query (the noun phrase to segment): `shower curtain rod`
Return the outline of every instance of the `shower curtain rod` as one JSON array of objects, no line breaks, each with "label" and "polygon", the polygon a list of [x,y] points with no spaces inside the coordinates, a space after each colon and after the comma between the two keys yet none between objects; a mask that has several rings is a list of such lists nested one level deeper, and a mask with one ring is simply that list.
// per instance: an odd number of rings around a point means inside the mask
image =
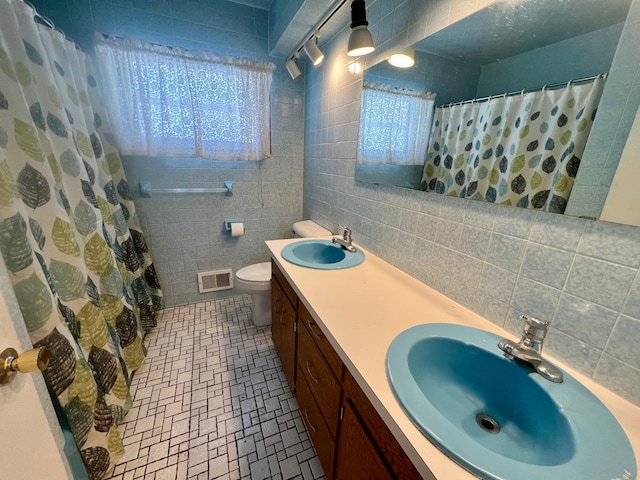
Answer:
[{"label": "shower curtain rod", "polygon": [[441,105],[440,105],[435,108],[444,108],[472,103],[487,101],[496,98],[506,97],[524,94],[525,93],[529,93],[540,90],[543,91],[547,89],[555,89],[572,84],[580,84],[587,83],[601,77],[606,80],[607,73],[600,74],[575,80],[571,80],[567,82],[560,82],[551,84],[547,84],[543,86],[531,89],[524,89],[517,91],[501,94],[489,96]]},{"label": "shower curtain rod", "polygon": [[[104,40],[112,39],[117,40],[126,40],[131,37],[122,36],[113,34],[109,34],[100,32],[95,32],[95,38],[100,40],[101,36]],[[169,48],[170,50],[177,49],[183,50],[189,52],[192,50],[171,46],[153,42],[149,42],[141,40],[148,44],[155,46]]]}]

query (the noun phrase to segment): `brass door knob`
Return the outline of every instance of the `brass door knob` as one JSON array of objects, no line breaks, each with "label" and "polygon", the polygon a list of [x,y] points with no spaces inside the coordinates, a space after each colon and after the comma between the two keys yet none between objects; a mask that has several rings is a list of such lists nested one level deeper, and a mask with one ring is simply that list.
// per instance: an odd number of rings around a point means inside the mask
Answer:
[{"label": "brass door knob", "polygon": [[51,354],[47,347],[40,347],[40,348],[29,350],[19,355],[15,349],[11,348],[6,348],[0,355],[0,385],[9,383],[18,372],[23,373],[29,373],[39,371],[44,371],[48,366]]}]

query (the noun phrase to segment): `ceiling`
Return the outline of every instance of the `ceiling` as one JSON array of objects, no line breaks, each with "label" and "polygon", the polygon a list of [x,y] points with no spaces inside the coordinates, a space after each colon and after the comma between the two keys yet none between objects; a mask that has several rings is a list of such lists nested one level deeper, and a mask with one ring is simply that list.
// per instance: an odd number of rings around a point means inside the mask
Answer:
[{"label": "ceiling", "polygon": [[272,0],[226,0],[233,3],[240,4],[268,11],[272,4]]},{"label": "ceiling", "polygon": [[[430,53],[482,65],[489,63],[625,21],[631,0],[499,0],[487,7],[439,31],[416,44],[416,49]],[[340,0],[299,0],[299,7],[278,39],[270,46],[270,54],[277,57],[289,57],[326,15],[339,4]],[[350,2],[348,0],[321,30],[320,45],[350,23]],[[267,10],[274,0],[228,0]],[[304,61],[306,57],[302,55],[300,60]]]},{"label": "ceiling", "polygon": [[482,65],[490,63],[618,23],[625,21],[631,0],[504,0],[497,2],[422,40],[415,46],[417,50]]},{"label": "ceiling", "polygon": [[[270,49],[270,55],[285,58],[291,56],[301,43],[309,37],[324,18],[336,7],[340,4],[342,0],[300,0],[301,5],[295,14],[288,23],[283,33],[274,42]],[[323,27],[320,33],[319,43],[322,47],[323,40],[328,40],[350,23],[350,3],[348,0]],[[306,62],[306,57],[303,53],[301,60]]]}]

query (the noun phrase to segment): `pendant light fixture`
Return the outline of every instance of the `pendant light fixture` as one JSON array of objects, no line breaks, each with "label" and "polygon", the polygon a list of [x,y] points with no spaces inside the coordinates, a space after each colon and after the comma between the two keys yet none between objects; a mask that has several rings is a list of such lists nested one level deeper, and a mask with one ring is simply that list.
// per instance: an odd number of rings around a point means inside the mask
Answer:
[{"label": "pendant light fixture", "polygon": [[293,57],[290,58],[286,63],[286,67],[288,72],[293,80],[294,80],[301,76],[301,72],[297,64],[296,60],[299,56],[300,55],[296,52]]},{"label": "pendant light fixture", "polygon": [[361,56],[373,52],[375,49],[372,36],[367,27],[368,23],[366,16],[366,6],[364,0],[353,0],[351,4],[351,33],[348,42],[348,56]]},{"label": "pendant light fixture", "polygon": [[316,34],[310,38],[310,39],[306,41],[304,45],[304,49],[306,53],[312,62],[315,67],[320,64],[324,58],[324,55],[316,44],[317,38]]}]

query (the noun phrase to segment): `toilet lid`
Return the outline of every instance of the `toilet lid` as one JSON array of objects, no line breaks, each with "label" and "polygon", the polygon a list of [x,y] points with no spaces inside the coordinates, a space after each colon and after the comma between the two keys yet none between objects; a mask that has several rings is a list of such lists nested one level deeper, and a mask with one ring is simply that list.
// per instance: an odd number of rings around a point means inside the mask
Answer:
[{"label": "toilet lid", "polygon": [[250,265],[239,269],[236,273],[237,278],[247,281],[262,282],[271,280],[271,262],[264,262]]}]

